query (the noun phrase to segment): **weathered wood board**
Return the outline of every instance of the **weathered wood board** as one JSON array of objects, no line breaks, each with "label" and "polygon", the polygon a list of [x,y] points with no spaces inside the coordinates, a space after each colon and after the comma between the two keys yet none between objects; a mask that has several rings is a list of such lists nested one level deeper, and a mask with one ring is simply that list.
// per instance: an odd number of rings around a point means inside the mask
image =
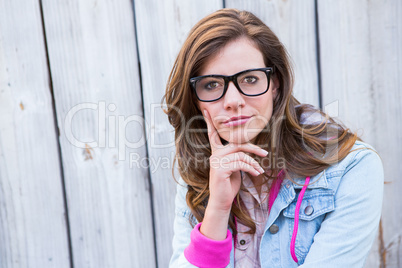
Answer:
[{"label": "weathered wood board", "polygon": [[144,139],[143,114],[132,3],[128,1],[58,1],[44,0],[43,5],[46,38],[55,99],[66,188],[71,231],[70,236],[73,254],[73,263],[75,267],[156,267],[155,258],[149,178],[147,167],[138,166],[132,159],[146,158],[146,149]]},{"label": "weathered wood board", "polygon": [[0,242],[0,267],[70,267],[67,224],[63,194],[62,176],[60,164],[51,90],[49,82],[49,74],[39,1],[34,0],[18,1],[0,1]]},{"label": "weathered wood board", "polygon": [[402,224],[402,197],[400,193],[402,189],[402,181],[400,177],[402,170],[401,162],[402,120],[402,85],[401,81],[402,65],[402,1],[371,1],[361,0],[359,1],[319,1],[318,6],[321,54],[323,103],[326,105],[334,103],[338,106],[339,114],[338,118],[362,136],[363,140],[374,146],[382,158],[385,172],[385,178],[383,211],[380,232],[367,260],[366,267],[400,267],[402,263]]}]

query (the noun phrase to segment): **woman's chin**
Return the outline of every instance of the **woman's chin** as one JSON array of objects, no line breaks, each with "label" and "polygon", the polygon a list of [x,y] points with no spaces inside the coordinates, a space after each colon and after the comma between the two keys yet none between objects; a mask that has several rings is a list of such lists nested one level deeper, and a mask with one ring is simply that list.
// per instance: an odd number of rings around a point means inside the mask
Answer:
[{"label": "woman's chin", "polygon": [[219,135],[221,136],[222,144],[224,145],[228,143],[239,144],[243,144],[251,142],[256,139],[256,135],[233,135],[229,136],[223,135]]}]

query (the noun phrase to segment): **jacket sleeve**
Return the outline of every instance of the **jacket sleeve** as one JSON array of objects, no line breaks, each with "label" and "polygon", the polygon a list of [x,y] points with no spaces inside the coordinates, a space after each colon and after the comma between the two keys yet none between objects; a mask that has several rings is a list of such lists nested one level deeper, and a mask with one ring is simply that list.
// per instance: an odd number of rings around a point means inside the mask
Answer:
[{"label": "jacket sleeve", "polygon": [[174,231],[174,235],[172,243],[173,247],[173,254],[170,260],[169,268],[186,268],[197,267],[188,262],[184,255],[184,251],[186,247],[190,244],[190,235],[193,228],[192,227],[189,221],[189,217],[190,213],[189,209],[186,203],[186,198],[187,188],[185,184],[181,179],[177,185],[177,191],[175,201],[175,208]]},{"label": "jacket sleeve", "polygon": [[314,241],[304,262],[300,267],[363,267],[364,263],[373,243],[376,233],[381,215],[384,181],[383,167],[380,157],[373,150],[365,149],[355,151],[353,158],[345,168],[344,173],[340,180],[338,188],[335,194],[335,210],[327,214],[318,232],[314,237]]},{"label": "jacket sleeve", "polygon": [[226,239],[222,241],[216,241],[208,238],[201,234],[199,230],[201,223],[196,224],[193,229],[189,221],[190,211],[186,203],[186,195],[187,189],[181,181],[177,187],[177,192],[175,202],[175,215],[174,226],[173,249],[173,254],[169,266],[173,268],[200,267],[224,267],[228,265],[230,261],[230,254],[232,247],[232,236],[230,231],[228,230]]}]

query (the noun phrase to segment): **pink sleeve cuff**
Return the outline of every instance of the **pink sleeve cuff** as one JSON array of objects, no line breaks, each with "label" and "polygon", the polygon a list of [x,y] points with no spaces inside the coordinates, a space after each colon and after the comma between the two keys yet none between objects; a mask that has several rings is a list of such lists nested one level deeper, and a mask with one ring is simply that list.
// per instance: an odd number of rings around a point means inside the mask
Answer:
[{"label": "pink sleeve cuff", "polygon": [[232,234],[228,229],[227,234],[227,238],[221,241],[213,240],[201,234],[200,230],[201,223],[198,223],[194,228],[191,233],[191,242],[184,251],[184,255],[189,262],[194,265],[198,267],[206,268],[215,267],[213,268],[221,267],[225,267],[229,264],[230,260],[230,254],[232,247]]}]

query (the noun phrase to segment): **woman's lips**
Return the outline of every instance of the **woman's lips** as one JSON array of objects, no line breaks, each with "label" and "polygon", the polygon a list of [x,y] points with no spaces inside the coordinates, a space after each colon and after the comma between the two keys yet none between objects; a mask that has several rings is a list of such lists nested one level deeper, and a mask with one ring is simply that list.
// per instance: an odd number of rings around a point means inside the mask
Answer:
[{"label": "woman's lips", "polygon": [[241,116],[237,117],[233,117],[228,120],[222,123],[227,127],[232,127],[245,124],[251,117],[249,116]]}]

